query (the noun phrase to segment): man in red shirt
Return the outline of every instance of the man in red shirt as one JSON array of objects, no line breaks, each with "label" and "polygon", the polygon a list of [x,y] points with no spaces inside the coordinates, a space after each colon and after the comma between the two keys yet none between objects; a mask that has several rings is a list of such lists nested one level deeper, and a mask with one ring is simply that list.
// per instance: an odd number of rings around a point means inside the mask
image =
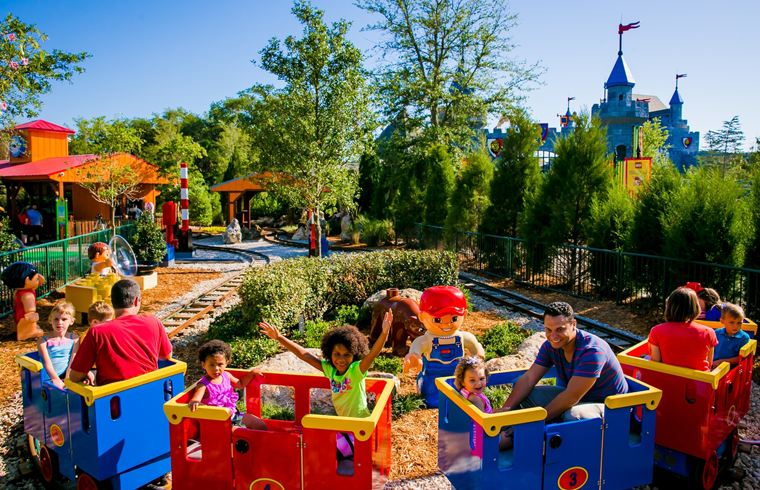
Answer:
[{"label": "man in red shirt", "polygon": [[140,287],[134,280],[122,279],[113,285],[111,292],[112,304],[115,310],[115,320],[94,326],[90,329],[84,339],[71,366],[70,379],[76,383],[85,380],[89,371],[97,364],[96,384],[100,386],[132,378],[158,369],[158,359],[169,359],[173,350],[163,325],[156,317],[149,315],[137,315],[141,306]]}]

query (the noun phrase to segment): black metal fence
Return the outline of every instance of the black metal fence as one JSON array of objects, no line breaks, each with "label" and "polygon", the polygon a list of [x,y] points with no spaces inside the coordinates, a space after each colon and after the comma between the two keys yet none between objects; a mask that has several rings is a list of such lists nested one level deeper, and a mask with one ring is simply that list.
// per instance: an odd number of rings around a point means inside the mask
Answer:
[{"label": "black metal fence", "polygon": [[540,243],[529,243],[525,240],[443,228],[415,223],[411,224],[397,223],[397,236],[402,236],[409,247],[455,251],[459,257],[462,269],[472,269],[518,282],[591,300],[614,301],[618,304],[625,304],[638,311],[663,313],[666,299],[673,290],[690,282],[698,282],[719,292],[722,299],[742,306],[749,318],[760,319],[760,270],[749,269],[716,264],[686,261],[670,258],[567,245],[552,246]]}]

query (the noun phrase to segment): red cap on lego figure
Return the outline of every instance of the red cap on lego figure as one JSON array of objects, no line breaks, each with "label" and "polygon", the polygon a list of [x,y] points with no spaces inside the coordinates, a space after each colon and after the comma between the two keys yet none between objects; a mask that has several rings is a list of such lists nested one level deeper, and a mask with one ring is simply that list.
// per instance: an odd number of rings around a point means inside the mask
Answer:
[{"label": "red cap on lego figure", "polygon": [[452,286],[435,286],[425,290],[422,295],[420,302],[420,311],[424,311],[436,317],[441,317],[445,315],[460,315],[464,314],[467,308],[467,303],[463,293],[459,288]]},{"label": "red cap on lego figure", "polygon": [[700,283],[694,282],[688,282],[684,288],[692,289],[695,293],[697,293],[701,290],[703,289]]}]

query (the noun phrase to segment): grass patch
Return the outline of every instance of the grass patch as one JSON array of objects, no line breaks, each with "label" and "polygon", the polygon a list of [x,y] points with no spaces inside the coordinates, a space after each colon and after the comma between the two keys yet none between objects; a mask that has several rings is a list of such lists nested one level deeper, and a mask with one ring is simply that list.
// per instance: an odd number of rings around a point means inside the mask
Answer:
[{"label": "grass patch", "polygon": [[281,230],[287,233],[293,233],[298,229],[298,225],[294,224],[292,225],[287,225],[280,227],[280,231]]},{"label": "grass patch", "polygon": [[263,419],[287,421],[295,421],[295,414],[294,410],[288,407],[282,407],[278,405],[270,404],[264,403],[266,404],[262,404],[261,414]]},{"label": "grass patch", "polygon": [[409,394],[407,395],[399,396],[393,399],[391,412],[394,419],[415,411],[421,410],[426,408],[426,406],[421,395],[415,394]]},{"label": "grass patch", "polygon": [[484,391],[484,395],[489,401],[493,410],[501,408],[508,397],[511,393],[512,389],[512,385],[495,385],[493,386],[488,386]]},{"label": "grass patch", "polygon": [[373,370],[388,373],[395,375],[399,374],[402,370],[403,366],[402,360],[400,358],[393,356],[378,356],[375,360],[372,367]]},{"label": "grass patch", "polygon": [[201,232],[212,234],[218,234],[225,233],[226,231],[226,227],[222,226],[210,226],[206,227],[201,227]]},{"label": "grass patch", "polygon": [[503,357],[514,353],[515,349],[530,335],[518,325],[508,321],[495,326],[490,330],[477,337],[478,341],[482,344],[485,351],[486,361],[491,359]]}]

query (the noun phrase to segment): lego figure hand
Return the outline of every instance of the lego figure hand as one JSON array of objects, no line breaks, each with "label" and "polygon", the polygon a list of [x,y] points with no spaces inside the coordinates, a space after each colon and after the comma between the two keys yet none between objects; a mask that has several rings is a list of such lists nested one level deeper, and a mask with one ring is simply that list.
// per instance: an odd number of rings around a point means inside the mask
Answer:
[{"label": "lego figure hand", "polygon": [[196,411],[198,406],[201,403],[198,401],[190,401],[188,404],[192,413]]},{"label": "lego figure hand", "polygon": [[419,372],[421,369],[421,359],[419,355],[412,353],[410,353],[405,356],[404,361],[403,373],[408,373],[411,369],[415,369]]},{"label": "lego figure hand", "polygon": [[260,322],[259,327],[261,328],[260,332],[268,337],[273,340],[278,341],[280,337],[280,334],[277,328],[271,325],[266,322]]},{"label": "lego figure hand", "polygon": [[30,322],[34,322],[35,323],[39,321],[39,316],[36,312],[36,311],[25,312],[24,318]]}]

